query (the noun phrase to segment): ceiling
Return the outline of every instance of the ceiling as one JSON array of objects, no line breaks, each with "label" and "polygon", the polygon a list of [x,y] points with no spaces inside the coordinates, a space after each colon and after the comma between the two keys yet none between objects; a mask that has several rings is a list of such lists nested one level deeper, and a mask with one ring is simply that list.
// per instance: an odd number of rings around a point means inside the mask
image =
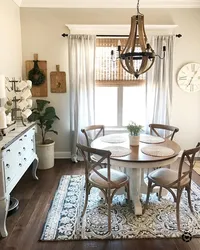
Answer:
[{"label": "ceiling", "polygon": [[[13,0],[18,6],[23,7],[47,8],[136,8],[137,2],[137,0],[82,0]],[[140,7],[143,8],[200,8],[200,0],[141,0],[140,3]]]}]

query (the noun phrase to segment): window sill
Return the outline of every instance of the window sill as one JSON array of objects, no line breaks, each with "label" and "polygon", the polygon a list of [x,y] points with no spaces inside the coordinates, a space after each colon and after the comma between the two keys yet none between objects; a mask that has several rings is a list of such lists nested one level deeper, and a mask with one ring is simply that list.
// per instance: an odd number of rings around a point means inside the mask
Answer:
[{"label": "window sill", "polygon": [[105,128],[105,134],[108,135],[106,134],[120,133],[128,133],[127,129],[122,127],[123,128],[118,128],[114,127],[112,128]]}]

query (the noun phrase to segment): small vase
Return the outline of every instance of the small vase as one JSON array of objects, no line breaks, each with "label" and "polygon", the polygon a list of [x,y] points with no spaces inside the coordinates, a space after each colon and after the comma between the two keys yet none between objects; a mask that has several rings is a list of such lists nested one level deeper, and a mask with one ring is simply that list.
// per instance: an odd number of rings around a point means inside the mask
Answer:
[{"label": "small vase", "polygon": [[132,146],[138,146],[140,141],[140,136],[129,135],[129,139],[131,147]]}]

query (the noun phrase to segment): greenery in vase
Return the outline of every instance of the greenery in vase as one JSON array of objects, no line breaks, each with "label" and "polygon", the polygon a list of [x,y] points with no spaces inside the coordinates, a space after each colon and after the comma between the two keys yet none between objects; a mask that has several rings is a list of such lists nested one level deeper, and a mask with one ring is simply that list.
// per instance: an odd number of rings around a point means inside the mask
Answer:
[{"label": "greenery in vase", "polygon": [[28,118],[28,119],[30,122],[37,121],[37,123],[41,130],[42,142],[42,144],[47,144],[51,142],[53,142],[52,141],[46,138],[46,136],[48,132],[52,132],[56,134],[58,134],[58,132],[52,129],[52,126],[55,120],[58,119],[59,121],[59,117],[56,115],[55,108],[53,107],[45,106],[50,103],[49,101],[45,100],[37,99],[36,101],[37,107],[32,109],[32,113]]},{"label": "greenery in vase", "polygon": [[138,136],[143,130],[143,126],[142,125],[138,125],[134,122],[132,121],[128,124],[127,128],[130,134],[131,135]]},{"label": "greenery in vase", "polygon": [[32,84],[38,86],[44,83],[46,79],[46,77],[43,71],[41,70],[40,69],[38,65],[38,62],[40,61],[37,60],[32,61],[34,62],[34,67],[29,71],[28,75],[28,79],[32,81]]}]

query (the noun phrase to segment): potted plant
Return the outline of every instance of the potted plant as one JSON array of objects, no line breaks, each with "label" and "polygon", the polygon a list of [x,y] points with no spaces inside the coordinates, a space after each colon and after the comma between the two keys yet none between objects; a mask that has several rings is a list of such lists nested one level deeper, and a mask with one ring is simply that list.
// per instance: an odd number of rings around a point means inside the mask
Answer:
[{"label": "potted plant", "polygon": [[37,107],[32,109],[32,113],[28,118],[29,122],[37,121],[37,125],[39,126],[41,133],[41,141],[36,143],[36,150],[39,160],[39,164],[38,168],[41,169],[48,169],[53,167],[54,165],[54,146],[55,142],[51,139],[46,136],[50,132],[54,132],[52,133],[58,134],[58,132],[52,129],[52,126],[55,121],[56,120],[60,118],[56,115],[55,108],[50,106],[47,106],[50,102],[46,100],[37,99],[36,102]]},{"label": "potted plant", "polygon": [[129,131],[129,135],[130,145],[134,146],[138,146],[139,144],[140,138],[140,134],[143,130],[143,126],[142,125],[138,125],[134,122],[132,121],[128,124],[127,129]]}]

